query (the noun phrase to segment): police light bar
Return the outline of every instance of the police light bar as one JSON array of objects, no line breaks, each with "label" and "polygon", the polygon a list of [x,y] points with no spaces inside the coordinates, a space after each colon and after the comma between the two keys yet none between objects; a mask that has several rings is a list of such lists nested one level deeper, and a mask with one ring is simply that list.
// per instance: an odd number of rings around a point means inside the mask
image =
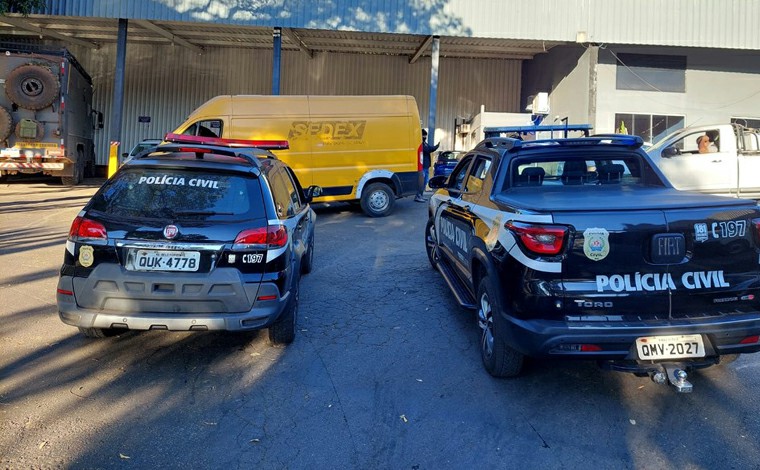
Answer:
[{"label": "police light bar", "polygon": [[200,144],[213,145],[234,148],[257,148],[267,150],[284,150],[289,149],[289,144],[287,140],[256,140],[230,139],[214,137],[207,137],[168,133],[164,136],[164,141],[173,143],[186,144]]}]

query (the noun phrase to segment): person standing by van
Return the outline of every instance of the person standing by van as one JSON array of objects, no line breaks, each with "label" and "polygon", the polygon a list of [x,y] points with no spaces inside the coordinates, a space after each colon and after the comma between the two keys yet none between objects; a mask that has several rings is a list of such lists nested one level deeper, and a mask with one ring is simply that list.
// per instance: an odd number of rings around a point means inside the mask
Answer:
[{"label": "person standing by van", "polygon": [[423,195],[428,183],[429,177],[429,171],[432,159],[431,154],[439,148],[440,143],[433,145],[427,144],[427,131],[422,128],[422,148],[423,154],[422,169],[421,186],[417,194],[414,199],[417,202],[424,202],[426,201]]}]

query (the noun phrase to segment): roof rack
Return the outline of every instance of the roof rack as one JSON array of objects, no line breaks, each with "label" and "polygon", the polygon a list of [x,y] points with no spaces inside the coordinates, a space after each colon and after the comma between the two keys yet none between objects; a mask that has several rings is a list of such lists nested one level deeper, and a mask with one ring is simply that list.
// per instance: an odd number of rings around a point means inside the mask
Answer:
[{"label": "roof rack", "polygon": [[564,133],[560,137],[568,138],[568,132],[582,132],[585,137],[589,136],[590,131],[593,127],[589,124],[562,124],[560,125],[538,125],[516,126],[485,127],[483,130],[485,138],[519,136],[541,132],[550,132],[553,139],[555,132]]},{"label": "roof rack", "polygon": [[267,150],[285,150],[289,149],[289,144],[287,140],[255,140],[233,139],[214,137],[207,137],[179,134],[171,133],[167,133],[163,141],[174,143],[195,144],[213,145],[221,147],[240,148],[255,148]]}]

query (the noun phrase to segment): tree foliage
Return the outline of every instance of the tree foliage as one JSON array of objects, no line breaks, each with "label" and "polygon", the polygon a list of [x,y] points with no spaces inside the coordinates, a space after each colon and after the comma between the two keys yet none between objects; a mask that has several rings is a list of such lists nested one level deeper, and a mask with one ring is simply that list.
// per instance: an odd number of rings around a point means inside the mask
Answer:
[{"label": "tree foliage", "polygon": [[34,10],[43,10],[45,7],[45,0],[0,0],[0,14],[5,14],[11,12],[26,15],[30,14]]}]

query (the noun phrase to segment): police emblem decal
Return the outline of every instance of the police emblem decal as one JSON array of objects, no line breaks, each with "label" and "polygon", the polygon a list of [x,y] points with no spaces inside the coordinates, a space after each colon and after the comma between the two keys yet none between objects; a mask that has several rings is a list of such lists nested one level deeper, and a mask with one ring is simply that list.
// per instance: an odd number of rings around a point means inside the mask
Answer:
[{"label": "police emblem decal", "polygon": [[599,261],[605,258],[609,253],[609,232],[603,228],[589,228],[584,231],[584,253],[586,257],[594,261]]},{"label": "police emblem decal", "polygon": [[80,247],[79,253],[79,257],[78,257],[80,265],[84,267],[89,267],[93,265],[94,259],[94,252],[93,247],[85,245]]}]

